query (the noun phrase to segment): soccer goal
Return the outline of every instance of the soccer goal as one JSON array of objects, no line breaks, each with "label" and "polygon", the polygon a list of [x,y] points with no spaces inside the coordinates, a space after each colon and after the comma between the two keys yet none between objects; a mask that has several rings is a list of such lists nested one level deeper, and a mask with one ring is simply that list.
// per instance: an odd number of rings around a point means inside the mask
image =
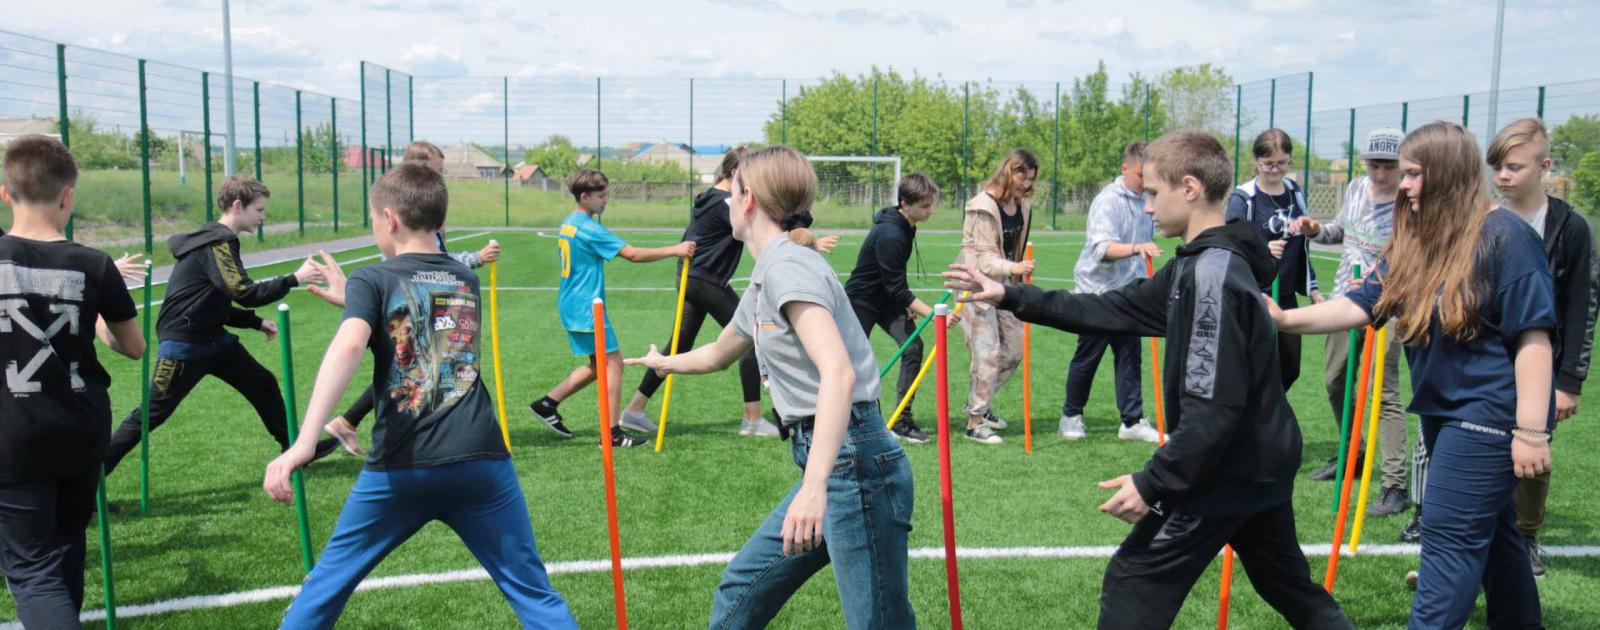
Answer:
[{"label": "soccer goal", "polygon": [[823,204],[866,208],[869,215],[880,207],[896,205],[898,184],[901,177],[901,158],[897,156],[824,156],[808,156],[817,175],[818,183],[817,202]]}]

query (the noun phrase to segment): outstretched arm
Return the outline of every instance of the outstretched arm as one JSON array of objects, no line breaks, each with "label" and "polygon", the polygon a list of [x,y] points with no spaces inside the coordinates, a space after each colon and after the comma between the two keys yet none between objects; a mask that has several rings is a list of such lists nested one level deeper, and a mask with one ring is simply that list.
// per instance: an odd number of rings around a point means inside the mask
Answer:
[{"label": "outstretched arm", "polygon": [[696,348],[688,352],[669,356],[660,354],[656,346],[652,344],[644,357],[624,359],[624,364],[628,366],[639,365],[656,371],[658,375],[665,376],[671,374],[707,374],[725,369],[752,348],[752,341],[739,332],[732,325],[725,327],[713,343]]}]

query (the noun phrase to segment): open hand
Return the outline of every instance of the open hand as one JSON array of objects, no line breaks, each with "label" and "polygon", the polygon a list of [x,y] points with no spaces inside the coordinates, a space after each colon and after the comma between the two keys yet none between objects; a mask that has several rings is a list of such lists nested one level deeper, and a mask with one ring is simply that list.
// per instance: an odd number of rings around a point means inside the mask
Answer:
[{"label": "open hand", "polygon": [[644,356],[637,358],[624,358],[624,366],[642,366],[652,370],[659,376],[664,377],[673,373],[668,364],[668,357],[660,354],[656,345],[652,344]]},{"label": "open hand", "polygon": [[1162,250],[1154,242],[1138,243],[1132,247],[1136,255],[1141,255],[1153,259],[1160,258],[1163,254]]},{"label": "open hand", "polygon": [[829,235],[817,238],[813,246],[818,251],[825,254],[831,254],[834,249],[840,241],[840,237],[836,235]]},{"label": "open hand", "polygon": [[997,303],[1004,295],[1004,286],[967,264],[957,263],[951,265],[948,271],[942,273],[945,280],[945,288],[953,290],[968,293],[956,299],[960,302],[978,302]]},{"label": "open hand", "polygon": [[1103,481],[1098,484],[1099,488],[1108,490],[1113,489],[1117,490],[1113,496],[1099,507],[1100,511],[1130,523],[1137,523],[1148,514],[1149,508],[1136,488],[1132,481],[1131,475],[1123,475],[1110,480]]},{"label": "open hand", "polygon": [[338,262],[324,251],[318,251],[322,260],[320,263],[313,261],[313,264],[327,286],[323,287],[313,284],[307,287],[308,291],[335,306],[341,307],[345,306],[345,291],[347,279]]},{"label": "open hand", "polygon": [[1275,324],[1280,327],[1284,324],[1285,312],[1268,294],[1262,294],[1262,299],[1268,311],[1271,318]]},{"label": "open hand", "polygon": [[126,253],[120,258],[116,259],[114,263],[119,274],[127,281],[142,283],[148,271],[148,262],[143,258],[143,254],[130,254]]}]

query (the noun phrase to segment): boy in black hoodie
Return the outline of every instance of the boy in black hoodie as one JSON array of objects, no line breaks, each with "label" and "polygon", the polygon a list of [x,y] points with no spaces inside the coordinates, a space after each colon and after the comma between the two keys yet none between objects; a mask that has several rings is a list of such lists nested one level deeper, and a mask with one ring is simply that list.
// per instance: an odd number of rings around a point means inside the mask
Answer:
[{"label": "boy in black hoodie", "polygon": [[1274,324],[1261,301],[1261,289],[1270,283],[1277,267],[1265,244],[1247,221],[1224,222],[1224,201],[1230,188],[1231,165],[1220,143],[1203,132],[1175,132],[1148,145],[1144,168],[1147,208],[1163,236],[1183,236],[1187,244],[1154,277],[1099,296],[1041,289],[1027,285],[1003,286],[960,264],[945,274],[948,288],[973,292],[967,299],[992,302],[1024,321],[1080,333],[1168,337],[1164,375],[1169,439],[1140,472],[1099,483],[1117,493],[1099,509],[1136,525],[1108,564],[1101,599],[1100,628],[1169,628],[1193,584],[1225,544],[1233,545],[1260,595],[1295,628],[1352,628],[1332,597],[1309,579],[1309,568],[1298,543],[1292,505],[1293,477],[1301,462],[1301,434],[1280,380]]},{"label": "boy in black hoodie", "polygon": [[[225,327],[262,331],[270,341],[277,334],[277,326],[246,309],[265,306],[286,296],[293,287],[323,279],[310,257],[294,273],[259,282],[250,279],[241,260],[239,234],[261,229],[270,192],[259,181],[237,174],[220,186],[217,201],[223,216],[192,233],[174,235],[167,243],[177,261],[168,280],[168,287],[157,322],[158,356],[150,387],[149,427],[152,432],[164,423],[199,382],[207,375],[215,376],[245,396],[281,450],[289,446],[284,404],[275,376],[256,360]],[[140,441],[140,409],[131,410],[111,437],[105,463],[107,475]],[[324,456],[338,446],[331,437],[318,445],[317,457]]]},{"label": "boy in black hoodie", "polygon": [[[1550,171],[1549,138],[1541,121],[1532,117],[1515,121],[1500,131],[1487,149],[1487,162],[1494,171],[1494,182],[1501,195],[1501,204],[1529,223],[1541,237],[1556,291],[1555,303],[1558,320],[1555,351],[1555,381],[1556,421],[1561,422],[1576,415],[1589,368],[1597,314],[1600,309],[1600,261],[1596,258],[1592,231],[1586,220],[1561,199],[1545,194],[1542,177]],[[1518,528],[1528,543],[1535,577],[1544,577],[1545,567],[1536,537],[1544,522],[1550,482],[1550,471],[1520,481],[1515,494]]]},{"label": "boy in black hoodie", "polygon": [[[916,327],[916,318],[931,316],[932,307],[915,296],[909,287],[907,279],[907,262],[913,251],[917,224],[928,220],[938,199],[939,189],[930,178],[919,172],[903,177],[898,188],[897,206],[883,208],[875,215],[873,226],[863,242],[854,268],[844,286],[855,314],[868,335],[875,324],[884,329],[898,346],[904,344]],[[921,366],[923,346],[920,340],[914,340],[901,356],[896,401],[904,399]],[[927,435],[915,424],[910,404],[906,410],[892,429],[897,438],[915,444],[926,443]]]}]

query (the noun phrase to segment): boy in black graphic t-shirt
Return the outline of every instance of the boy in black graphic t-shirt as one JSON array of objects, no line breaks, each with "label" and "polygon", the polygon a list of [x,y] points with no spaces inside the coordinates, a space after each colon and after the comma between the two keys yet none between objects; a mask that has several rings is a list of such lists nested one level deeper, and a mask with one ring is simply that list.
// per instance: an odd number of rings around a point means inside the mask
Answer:
[{"label": "boy in black graphic t-shirt", "polygon": [[71,213],[78,171],[71,154],[58,140],[36,135],[15,139],[6,149],[0,197],[13,208],[14,220],[10,235],[0,236],[0,384],[0,568],[16,602],[18,618],[25,627],[76,628],[83,597],[84,533],[93,509],[98,472],[105,455],[110,421],[109,376],[97,359],[94,338],[131,359],[141,356],[146,345],[138,328],[135,307],[113,260],[102,252],[67,241],[62,232]]},{"label": "boy in black graphic t-shirt", "polygon": [[[323,553],[282,622],[284,628],[331,628],[358,582],[392,550],[430,521],[442,521],[457,533],[493,577],[523,625],[530,628],[577,628],[563,597],[551,587],[537,550],[524,499],[494,412],[492,398],[478,376],[481,350],[479,280],[467,267],[440,252],[435,236],[444,224],[449,199],[441,176],[422,165],[404,164],[384,176],[372,189],[371,225],[385,262],[356,270],[343,290],[344,316],[319,371],[298,441],[267,467],[263,488],[277,501],[291,500],[290,473],[313,459],[319,435],[360,362],[363,349],[370,348],[374,358],[372,381],[376,416],[369,455]],[[323,272],[336,277],[336,266]]]}]

